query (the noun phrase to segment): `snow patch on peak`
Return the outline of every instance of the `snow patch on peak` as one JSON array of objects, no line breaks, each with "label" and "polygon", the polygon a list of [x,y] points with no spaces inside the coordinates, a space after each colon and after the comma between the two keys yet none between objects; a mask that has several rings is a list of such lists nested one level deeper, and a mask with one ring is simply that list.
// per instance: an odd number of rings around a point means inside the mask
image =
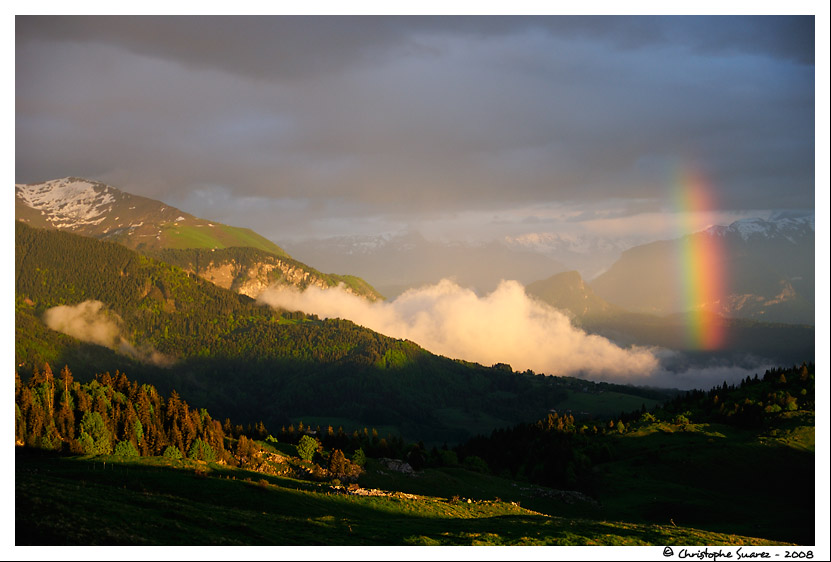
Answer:
[{"label": "snow patch on peak", "polygon": [[540,232],[532,232],[516,236],[506,236],[501,240],[507,247],[518,248],[543,253],[555,251],[564,251],[585,254],[597,252],[620,252],[634,245],[633,241],[619,239],[615,240],[593,236],[579,235],[568,233]]},{"label": "snow patch on peak", "polygon": [[815,232],[815,220],[814,215],[796,215],[792,213],[774,213],[769,220],[757,217],[742,219],[735,221],[728,226],[714,226],[704,230],[709,234],[723,237],[729,235],[737,235],[746,241],[752,238],[769,238],[781,236],[793,241],[792,237]]},{"label": "snow patch on peak", "polygon": [[744,240],[756,234],[768,234],[771,230],[772,224],[760,218],[750,218],[746,219],[741,219],[732,223],[728,229],[739,234]]},{"label": "snow patch on peak", "polygon": [[49,215],[48,219],[56,228],[65,228],[91,224],[98,224],[106,218],[106,214],[116,200],[113,194],[102,184],[76,178],[63,178],[36,184],[15,184],[16,196],[26,205]]}]

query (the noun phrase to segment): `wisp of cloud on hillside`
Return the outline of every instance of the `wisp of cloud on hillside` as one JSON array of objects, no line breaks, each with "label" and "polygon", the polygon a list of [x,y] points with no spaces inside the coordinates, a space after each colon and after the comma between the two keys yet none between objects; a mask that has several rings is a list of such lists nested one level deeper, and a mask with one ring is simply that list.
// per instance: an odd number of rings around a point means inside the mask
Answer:
[{"label": "wisp of cloud on hillside", "polygon": [[314,314],[324,318],[344,318],[388,336],[411,340],[433,353],[484,364],[509,363],[516,370],[531,370],[552,375],[578,375],[586,377],[631,381],[643,379],[658,368],[658,360],[651,351],[643,348],[624,349],[602,337],[588,334],[574,327],[564,314],[544,303],[528,298],[521,284],[515,281],[503,281],[492,293],[482,296],[447,279],[436,284],[407,291],[391,302],[371,302],[349,293],[341,287],[330,289],[311,287],[302,292],[293,287],[273,287],[259,296],[259,300],[272,306]]},{"label": "wisp of cloud on hillside", "polygon": [[172,360],[151,347],[136,348],[121,335],[120,318],[112,312],[107,311],[103,303],[96,300],[89,300],[75,305],[63,305],[51,308],[44,312],[43,319],[48,327],[82,341],[97,344],[117,351],[140,361],[154,364],[158,366],[170,366]]}]

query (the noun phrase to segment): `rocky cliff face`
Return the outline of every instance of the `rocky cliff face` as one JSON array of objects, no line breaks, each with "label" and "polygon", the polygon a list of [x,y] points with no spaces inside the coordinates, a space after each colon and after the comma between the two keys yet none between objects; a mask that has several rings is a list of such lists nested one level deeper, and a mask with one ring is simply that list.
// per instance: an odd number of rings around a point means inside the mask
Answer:
[{"label": "rocky cliff face", "polygon": [[[208,261],[206,265],[200,265],[197,273],[194,263],[182,267],[190,273],[196,273],[201,277],[219,286],[256,299],[260,294],[273,285],[291,285],[303,289],[314,286],[324,289],[332,287],[343,281],[337,276],[318,274],[316,272],[291,261],[269,256],[260,256],[256,259],[241,259],[222,257]],[[357,290],[344,282],[344,289],[348,292],[374,301],[381,297],[372,291]]]}]

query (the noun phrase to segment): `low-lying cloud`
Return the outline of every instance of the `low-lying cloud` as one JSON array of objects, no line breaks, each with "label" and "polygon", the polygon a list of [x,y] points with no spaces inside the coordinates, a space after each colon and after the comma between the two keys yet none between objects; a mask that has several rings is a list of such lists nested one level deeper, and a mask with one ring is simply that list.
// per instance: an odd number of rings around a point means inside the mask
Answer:
[{"label": "low-lying cloud", "polygon": [[777,366],[774,361],[748,354],[738,353],[723,355],[704,356],[665,349],[653,350],[660,361],[660,368],[651,374],[647,380],[640,381],[639,384],[661,387],[675,388],[683,390],[698,389],[708,389],[724,384],[740,384],[744,378],[757,376],[762,377],[766,370]]},{"label": "low-lying cloud", "polygon": [[314,314],[324,318],[344,318],[388,336],[411,340],[433,353],[484,364],[509,363],[516,370],[530,370],[553,375],[570,375],[623,382],[641,382],[658,369],[658,360],[652,351],[644,348],[622,348],[603,337],[588,334],[574,327],[563,313],[527,296],[522,285],[515,281],[503,281],[492,293],[482,296],[447,279],[437,284],[407,291],[391,302],[369,302],[340,288],[330,289],[309,288],[302,292],[292,287],[274,287],[260,295],[259,300],[272,306]]},{"label": "low-lying cloud", "polygon": [[85,342],[97,344],[117,351],[142,362],[154,364],[160,366],[169,366],[173,361],[150,346],[135,347],[122,336],[121,325],[121,319],[114,313],[107,310],[102,302],[95,300],[89,300],[75,305],[63,305],[51,308],[45,311],[43,318],[46,325],[50,328]]},{"label": "low-lying cloud", "polygon": [[117,348],[121,340],[118,317],[106,311],[102,302],[91,300],[72,306],[59,306],[46,310],[43,317],[45,323],[50,328],[81,340],[111,348]]}]

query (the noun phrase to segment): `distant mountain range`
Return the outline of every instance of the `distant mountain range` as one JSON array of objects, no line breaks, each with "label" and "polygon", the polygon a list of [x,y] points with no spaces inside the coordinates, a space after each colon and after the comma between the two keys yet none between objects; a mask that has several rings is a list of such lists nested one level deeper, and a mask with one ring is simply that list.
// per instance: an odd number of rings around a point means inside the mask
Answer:
[{"label": "distant mountain range", "polygon": [[584,281],[577,271],[569,271],[526,285],[526,293],[566,313],[575,325],[590,333],[603,336],[623,346],[654,346],[685,353],[666,361],[667,365],[705,363],[718,358],[740,363],[752,357],[775,364],[797,364],[806,358],[813,358],[815,353],[814,336],[815,331],[812,325],[779,323],[756,319],[730,318],[711,313],[710,321],[721,326],[725,335],[723,349],[712,350],[703,356],[695,347],[691,347],[688,337],[689,313],[679,313],[662,315],[628,311],[603,299],[594,292],[591,284]]},{"label": "distant mountain range", "polygon": [[347,269],[369,280],[386,298],[393,298],[410,288],[436,283],[444,278],[449,278],[461,285],[483,292],[493,291],[503,278],[527,283],[567,269],[561,262],[533,251],[513,248],[499,242],[492,242],[484,244],[448,243],[429,241],[419,233],[413,231],[402,234],[383,236],[348,236],[313,239],[287,244],[293,254],[328,270],[343,271]]},{"label": "distant mountain range", "polygon": [[[815,233],[814,218],[779,215],[767,220],[756,218],[737,221],[728,226],[716,226],[680,239],[654,242],[629,249],[604,273],[591,281],[591,287],[598,296],[629,311],[663,315],[702,309],[722,316],[792,323],[814,324],[815,264]],[[720,249],[717,266],[724,272],[724,289],[719,298],[710,302],[684,303],[679,290],[686,245],[700,243],[712,246],[709,242],[717,242]]]},{"label": "distant mountain range", "polygon": [[[588,306],[590,311],[601,305],[591,299],[580,304],[565,294],[554,294],[563,289],[540,285],[541,281],[571,269],[592,288],[593,296],[622,311],[662,316],[704,310],[727,317],[791,323],[814,324],[814,217],[779,214],[766,219],[754,218],[737,221],[728,226],[715,226],[687,237],[635,245],[633,240],[613,242],[596,237],[546,233],[507,238],[483,244],[431,242],[417,232],[383,236],[347,236],[288,243],[292,253],[329,270],[350,270],[371,281],[385,297],[393,298],[407,289],[434,283],[443,278],[452,278],[458,283],[481,292],[492,291],[501,279],[515,279],[528,286],[530,293],[546,290],[550,299],[568,305],[560,308]],[[690,239],[716,239],[721,247],[720,266],[724,273],[723,293],[713,302],[684,302],[681,294],[684,247]],[[595,277],[589,272],[602,272]]]},{"label": "distant mountain range", "polygon": [[591,279],[603,272],[618,259],[623,251],[645,241],[638,238],[612,239],[595,236],[547,232],[537,232],[516,236],[508,236],[485,243],[445,242],[429,240],[416,230],[397,234],[340,236],[318,239],[312,238],[284,243],[291,253],[328,270],[342,271],[349,267],[354,273],[372,281],[374,286],[391,299],[407,289],[437,282],[443,278],[451,278],[463,285],[484,293],[493,290],[501,279],[511,279],[527,284],[570,269],[578,271],[584,279]]},{"label": "distant mountain range", "polygon": [[565,264],[570,268],[579,272],[584,279],[592,279],[602,273],[621,256],[623,251],[648,241],[641,238],[606,238],[592,235],[549,232],[533,232],[517,236],[506,236],[500,242],[505,246],[515,251],[533,252]]},{"label": "distant mountain range", "polygon": [[[743,354],[785,364],[798,362],[815,354],[814,339],[814,218],[779,215],[768,220],[752,219],[737,221],[728,226],[715,226],[684,239],[660,241],[631,248],[601,276],[587,283],[576,271],[564,272],[526,285],[527,293],[568,314],[574,324],[589,332],[606,337],[624,346],[635,345],[655,346],[685,352],[688,356],[680,360],[710,361],[691,347],[686,334],[691,314],[705,314],[724,331],[723,350],[714,352],[712,356],[728,354],[735,360]],[[700,241],[718,241],[726,285],[722,298],[715,302],[683,303],[679,294],[679,262],[689,238]]]},{"label": "distant mountain range", "polygon": [[[221,286],[254,297],[274,283],[327,287],[343,283],[348,290],[374,300],[385,296],[392,299],[407,289],[449,278],[484,293],[493,290],[501,279],[513,279],[528,285],[531,294],[547,291],[545,297],[580,317],[612,307],[626,312],[667,315],[702,309],[721,316],[791,323],[814,324],[815,225],[813,216],[775,215],[766,220],[759,218],[739,220],[728,226],[715,226],[687,237],[627,247],[632,241],[611,242],[600,238],[549,233],[522,236],[481,244],[432,242],[417,232],[388,236],[356,236],[306,240],[292,244],[291,252],[327,271],[348,271],[358,276],[326,274],[291,257],[283,248],[247,228],[233,227],[201,219],[158,201],[130,194],[102,183],[71,177],[41,183],[16,185],[16,218],[32,226],[55,229],[116,242],[194,273]],[[726,272],[724,293],[714,302],[683,303],[679,290],[684,246],[692,240],[717,240],[721,247],[720,266]],[[581,286],[587,271],[606,270],[588,283],[593,293],[578,297],[563,286],[557,288],[539,281],[570,269],[582,270]]]},{"label": "distant mountain range", "polygon": [[350,275],[325,274],[294,259],[278,245],[249,229],[230,226],[198,218],[159,201],[131,194],[105,184],[74,177],[68,177],[35,184],[19,184],[15,185],[16,219],[34,227],[55,229],[118,243],[147,255],[173,264],[223,287],[254,297],[276,282],[304,288],[310,285],[330,287],[343,283],[348,290],[373,300],[381,297],[366,281]]}]

